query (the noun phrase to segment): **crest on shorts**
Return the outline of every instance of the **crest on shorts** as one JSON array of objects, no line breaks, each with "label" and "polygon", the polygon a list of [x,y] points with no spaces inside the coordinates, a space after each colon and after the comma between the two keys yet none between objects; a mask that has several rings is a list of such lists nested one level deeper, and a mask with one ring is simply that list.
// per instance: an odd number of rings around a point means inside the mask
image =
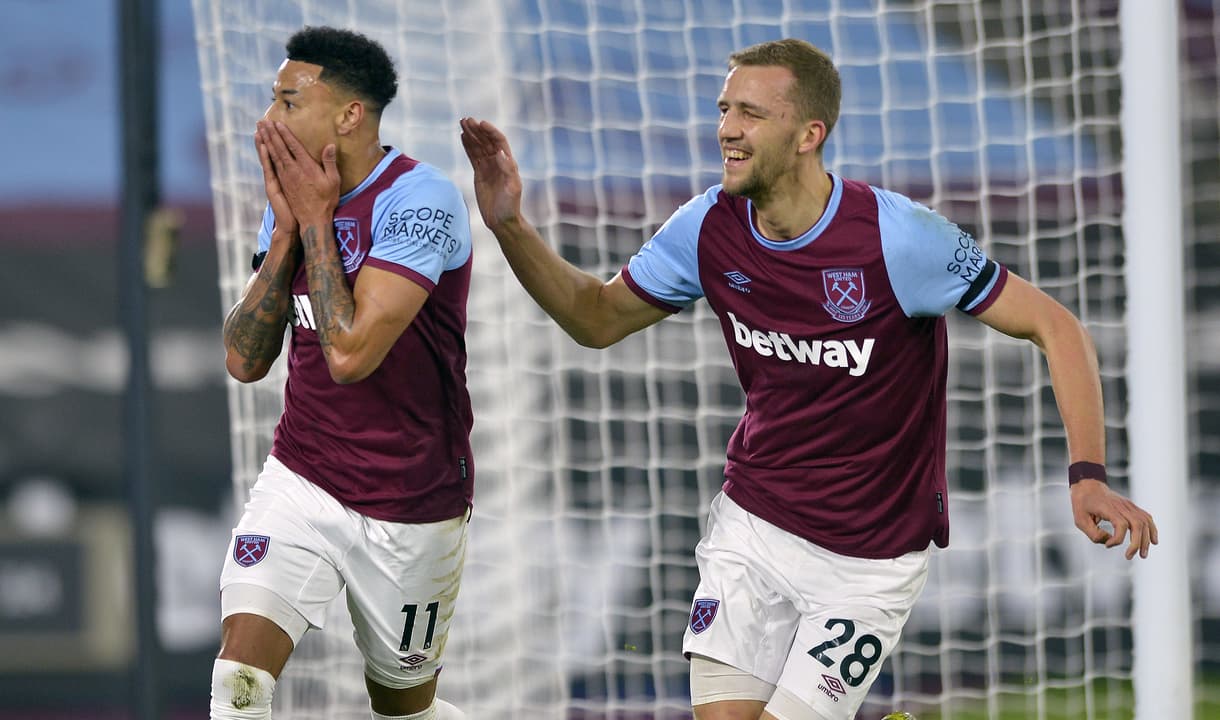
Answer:
[{"label": "crest on shorts", "polygon": [[716,616],[720,601],[715,599],[695,599],[690,618],[690,628],[693,633],[697,634],[701,633],[708,628]]},{"label": "crest on shorts", "polygon": [[345,272],[350,273],[358,269],[364,259],[365,253],[359,246],[360,229],[358,220],[354,218],[334,218],[333,222],[336,241],[339,249]]},{"label": "crest on shorts", "polygon": [[863,318],[872,304],[866,297],[864,277],[862,268],[839,268],[822,271],[824,289],[828,301],[822,306],[836,321],[847,323],[853,323]]},{"label": "crest on shorts", "polygon": [[266,555],[269,545],[270,537],[262,535],[239,535],[235,538],[233,555],[235,562],[244,567],[250,567],[261,561]]}]

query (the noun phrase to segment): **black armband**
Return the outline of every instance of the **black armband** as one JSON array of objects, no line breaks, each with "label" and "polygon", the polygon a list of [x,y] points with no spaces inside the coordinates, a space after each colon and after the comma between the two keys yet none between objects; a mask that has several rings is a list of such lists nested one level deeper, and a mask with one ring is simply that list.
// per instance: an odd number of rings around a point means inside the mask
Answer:
[{"label": "black armband", "polygon": [[1068,470],[1069,482],[1069,486],[1073,486],[1083,479],[1092,479],[1097,480],[1103,483],[1107,483],[1107,476],[1105,466],[1097,463],[1081,461],[1070,464]]},{"label": "black armband", "polygon": [[253,254],[251,262],[252,271],[257,272],[263,263],[267,254],[267,250]]},{"label": "black armband", "polygon": [[973,304],[976,299],[986,290],[999,268],[997,264],[992,260],[988,259],[973,282],[972,282],[956,305],[957,309],[964,311]]}]

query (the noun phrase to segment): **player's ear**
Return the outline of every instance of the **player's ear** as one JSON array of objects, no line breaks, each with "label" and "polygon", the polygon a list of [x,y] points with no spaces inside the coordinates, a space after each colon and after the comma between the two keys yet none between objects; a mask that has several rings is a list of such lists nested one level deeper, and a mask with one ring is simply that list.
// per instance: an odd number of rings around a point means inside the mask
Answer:
[{"label": "player's ear", "polygon": [[802,137],[798,147],[798,152],[802,154],[813,152],[819,152],[825,141],[827,135],[826,126],[824,122],[820,120],[810,120],[805,123]]},{"label": "player's ear", "polygon": [[342,105],[336,118],[336,131],[338,135],[349,135],[362,125],[365,119],[367,112],[363,102],[353,98]]}]

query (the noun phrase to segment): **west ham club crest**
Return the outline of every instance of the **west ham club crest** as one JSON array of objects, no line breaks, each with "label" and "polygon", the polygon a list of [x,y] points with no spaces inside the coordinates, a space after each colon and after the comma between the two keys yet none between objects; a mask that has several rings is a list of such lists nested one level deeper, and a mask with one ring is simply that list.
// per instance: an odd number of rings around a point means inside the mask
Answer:
[{"label": "west ham club crest", "polygon": [[240,535],[235,538],[233,555],[236,562],[243,567],[249,567],[255,565],[265,557],[269,547],[269,537],[261,535]]},{"label": "west ham club crest", "polygon": [[860,267],[822,270],[824,290],[828,301],[822,306],[835,320],[845,323],[853,323],[863,318],[872,303],[866,299],[863,271]]},{"label": "west ham club crest", "polygon": [[359,268],[364,258],[365,254],[360,248],[359,240],[360,232],[358,219],[352,218],[335,218],[333,222],[335,235],[345,272],[349,273],[354,272]]},{"label": "west ham club crest", "polygon": [[710,626],[716,616],[720,601],[715,599],[696,599],[691,613],[689,625],[693,633],[700,634]]}]

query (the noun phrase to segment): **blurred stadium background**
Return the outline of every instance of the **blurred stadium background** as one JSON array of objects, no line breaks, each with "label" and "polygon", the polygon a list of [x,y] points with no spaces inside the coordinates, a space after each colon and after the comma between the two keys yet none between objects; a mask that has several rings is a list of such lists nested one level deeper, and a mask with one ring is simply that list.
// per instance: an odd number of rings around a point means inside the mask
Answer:
[{"label": "blurred stadium background", "polygon": [[[123,406],[127,366],[118,272],[122,194],[119,17],[120,0],[6,0],[2,7],[7,39],[0,45],[0,149],[6,172],[0,173],[0,245],[5,253],[0,321],[0,720],[137,717],[131,686],[138,674],[129,490],[124,465]],[[158,704],[170,718],[205,718],[209,672],[218,639],[216,577],[234,510],[229,414],[219,335],[222,305],[207,132],[194,16],[187,0],[165,0],[159,7],[158,112],[161,199],[181,225],[171,273],[148,296],[152,391],[149,456],[154,497],[158,646],[154,660]],[[1163,527],[1162,532],[1189,532],[1197,719],[1220,717],[1220,535],[1208,521],[1220,513],[1220,130],[1220,13],[1214,0],[1180,2],[1185,252],[1190,496],[1194,514],[1188,528]],[[579,115],[580,89],[551,87],[523,82],[519,89],[548,97],[548,111]],[[654,177],[655,204],[668,207],[709,178]],[[582,257],[581,239],[563,249],[577,261],[613,267],[639,236],[639,227],[610,240],[616,255]],[[568,399],[606,393],[592,374],[568,369],[563,381]],[[578,238],[591,238],[578,203],[553,220]],[[947,214],[975,215],[976,203],[965,189],[941,206]],[[843,124],[836,140],[867,148],[877,138]],[[633,681],[629,661],[582,683]],[[570,443],[599,433],[594,424],[576,420],[564,430]],[[272,33],[248,57],[274,57],[282,39]],[[1083,11],[1116,19],[1117,2],[1092,2]],[[1114,381],[1109,410],[1123,407],[1122,383]],[[579,157],[578,147],[567,153],[563,134],[555,134],[559,158]],[[260,104],[274,65],[269,64],[252,100]],[[975,4],[1002,16],[1007,3],[982,1]],[[1036,151],[1053,156],[1064,149],[1050,142]],[[715,475],[715,467],[699,467],[700,483]],[[1121,702],[1103,717],[1126,717]],[[1125,447],[1121,435],[1111,449],[1112,459]],[[552,51],[561,43],[553,38],[538,46]],[[554,11],[573,3],[537,3]],[[615,691],[585,687],[572,694]],[[579,176],[579,165],[558,170]],[[684,494],[692,507],[703,500]],[[663,99],[653,112],[667,113]]]}]

